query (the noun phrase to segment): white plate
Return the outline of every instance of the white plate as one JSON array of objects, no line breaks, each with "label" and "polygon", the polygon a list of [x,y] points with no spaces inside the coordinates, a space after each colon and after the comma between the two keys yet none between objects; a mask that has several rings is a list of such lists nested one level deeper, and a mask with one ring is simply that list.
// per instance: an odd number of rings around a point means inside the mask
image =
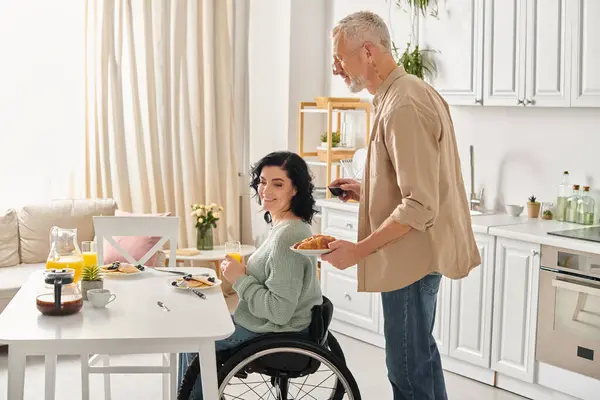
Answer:
[{"label": "white plate", "polygon": [[318,256],[331,252],[331,249],[297,249],[292,246],[290,249],[295,252],[308,256]]},{"label": "white plate", "polygon": [[367,148],[361,148],[356,151],[353,156],[352,167],[354,175],[357,180],[361,180],[363,176],[365,166],[367,157]]},{"label": "white plate", "polygon": [[[176,282],[183,279],[183,277],[179,276],[181,277],[174,277],[166,281],[167,285],[180,290],[189,290],[189,288],[185,286],[175,286],[171,283]],[[215,284],[212,286],[208,286],[195,288],[195,289],[204,290],[211,289],[215,287],[217,287],[221,285],[222,281],[216,277],[214,277],[215,279]]]}]

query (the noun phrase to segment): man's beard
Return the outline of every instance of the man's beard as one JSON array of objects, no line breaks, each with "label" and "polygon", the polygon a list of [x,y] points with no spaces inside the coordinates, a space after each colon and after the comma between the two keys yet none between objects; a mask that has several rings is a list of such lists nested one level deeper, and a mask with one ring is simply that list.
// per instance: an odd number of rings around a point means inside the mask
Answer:
[{"label": "man's beard", "polygon": [[361,91],[365,89],[366,87],[366,81],[363,77],[357,76],[359,77],[354,77],[348,76],[350,82],[347,86],[352,93],[356,93]]}]

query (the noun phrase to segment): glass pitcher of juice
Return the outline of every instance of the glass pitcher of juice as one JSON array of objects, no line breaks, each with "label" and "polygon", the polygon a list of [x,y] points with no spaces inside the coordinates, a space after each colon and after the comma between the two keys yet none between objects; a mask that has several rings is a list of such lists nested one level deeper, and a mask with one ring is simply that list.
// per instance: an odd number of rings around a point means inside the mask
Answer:
[{"label": "glass pitcher of juice", "polygon": [[73,282],[76,283],[80,281],[82,272],[84,265],[82,254],[78,246],[77,235],[77,229],[67,229],[54,226],[50,232],[50,250],[46,265],[46,269],[55,269],[60,270],[69,268],[74,270],[74,277]]}]

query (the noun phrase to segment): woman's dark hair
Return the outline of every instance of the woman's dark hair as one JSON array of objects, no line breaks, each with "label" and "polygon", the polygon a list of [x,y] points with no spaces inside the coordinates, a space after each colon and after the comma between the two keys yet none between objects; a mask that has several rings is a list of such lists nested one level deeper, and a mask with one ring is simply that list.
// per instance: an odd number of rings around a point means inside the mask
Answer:
[{"label": "woman's dark hair", "polygon": [[[261,173],[264,167],[271,166],[276,166],[281,168],[286,171],[288,177],[291,181],[296,190],[296,194],[291,200],[290,210],[305,222],[310,224],[317,211],[315,208],[315,200],[313,196],[314,186],[312,182],[312,176],[306,163],[300,156],[294,153],[285,151],[269,153],[253,166],[251,171],[252,177],[250,187],[254,189],[256,198],[261,205],[258,189],[260,182]],[[272,218],[269,212],[266,212],[264,218],[267,223],[271,223]]]}]

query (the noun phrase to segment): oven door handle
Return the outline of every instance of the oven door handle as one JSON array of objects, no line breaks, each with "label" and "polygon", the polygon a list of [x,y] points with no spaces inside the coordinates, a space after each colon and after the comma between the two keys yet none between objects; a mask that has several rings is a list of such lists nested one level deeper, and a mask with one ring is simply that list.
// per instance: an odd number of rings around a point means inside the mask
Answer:
[{"label": "oven door handle", "polygon": [[592,287],[587,285],[572,283],[564,280],[556,279],[552,279],[552,287],[560,288],[577,292],[589,294],[595,296],[600,297],[600,288]]}]

